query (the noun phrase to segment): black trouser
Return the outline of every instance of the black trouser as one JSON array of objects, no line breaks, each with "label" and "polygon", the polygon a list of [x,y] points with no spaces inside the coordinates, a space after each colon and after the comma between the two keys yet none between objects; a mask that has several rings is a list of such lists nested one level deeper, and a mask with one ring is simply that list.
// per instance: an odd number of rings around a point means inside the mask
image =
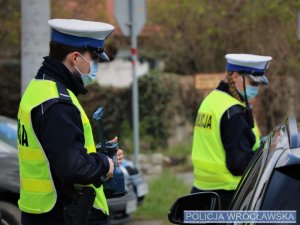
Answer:
[{"label": "black trouser", "polygon": [[62,210],[61,212],[56,208],[58,207],[54,207],[50,212],[46,213],[38,214],[34,214],[22,212],[21,215],[21,224],[24,225],[63,225],[63,221]]},{"label": "black trouser", "polygon": [[[219,195],[221,203],[221,209],[224,210],[228,210],[230,205],[231,200],[232,200],[235,190],[230,191],[224,190],[206,190],[211,192],[215,192]],[[206,192],[205,190],[201,190],[195,187],[193,187],[191,191],[191,193]]]},{"label": "black trouser", "polygon": [[[34,214],[26,213],[22,212],[21,217],[21,224],[24,225],[64,225],[62,211],[58,210],[55,206],[50,212],[41,214]],[[100,225],[107,224],[107,219],[108,217],[98,210],[97,210],[93,208],[91,212],[91,215],[89,219],[89,225]]]}]

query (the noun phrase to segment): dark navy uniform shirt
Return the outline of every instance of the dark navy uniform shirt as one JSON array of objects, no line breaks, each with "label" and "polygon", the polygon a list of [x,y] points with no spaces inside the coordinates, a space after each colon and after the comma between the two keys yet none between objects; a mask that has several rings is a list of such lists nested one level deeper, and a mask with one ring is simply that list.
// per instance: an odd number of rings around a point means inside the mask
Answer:
[{"label": "dark navy uniform shirt", "polygon": [[[22,223],[25,225],[29,224],[33,225],[42,224],[62,224],[63,218],[63,209],[66,204],[70,203],[72,197],[69,196],[74,184],[93,184],[98,188],[101,184],[100,178],[108,172],[109,168],[109,163],[107,157],[100,153],[95,153],[87,154],[87,150],[84,147],[84,136],[82,123],[80,113],[76,106],[71,103],[63,102],[48,102],[33,109],[32,114],[32,125],[37,136],[47,156],[58,197],[55,207],[49,213],[45,213],[40,215],[22,213]],[[80,94],[84,94],[88,91],[84,88],[80,76],[76,77],[59,61],[45,57],[43,64],[35,78],[38,79],[50,79],[61,84],[70,90],[76,95]],[[96,219],[99,223],[99,217],[96,216]]]},{"label": "dark navy uniform shirt", "polygon": [[[255,135],[252,131],[252,129],[248,123],[247,117],[244,109],[240,110],[233,109],[237,107],[241,108],[241,106],[237,105],[228,109],[224,114],[221,119],[221,137],[223,145],[225,150],[226,158],[226,164],[228,169],[232,174],[237,176],[242,175],[252,158],[254,154],[252,148],[256,141]],[[222,81],[217,88],[219,90],[224,92],[229,93],[229,87],[226,82]]]}]

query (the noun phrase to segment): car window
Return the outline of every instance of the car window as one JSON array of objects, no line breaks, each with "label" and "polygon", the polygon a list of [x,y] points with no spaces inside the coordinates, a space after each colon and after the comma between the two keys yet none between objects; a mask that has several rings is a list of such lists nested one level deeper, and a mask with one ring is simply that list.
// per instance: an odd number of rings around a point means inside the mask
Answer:
[{"label": "car window", "polygon": [[251,162],[246,173],[243,177],[240,184],[239,185],[235,194],[232,204],[232,209],[237,210],[244,210],[249,209],[254,192],[255,188],[255,184],[256,184],[260,174],[260,169],[262,165],[263,152],[261,149],[255,156],[255,157]]},{"label": "car window", "polygon": [[296,166],[290,166],[276,169],[272,175],[271,179],[267,188],[262,204],[261,209],[264,210],[297,210],[297,218],[300,218],[300,196],[299,192],[300,188],[300,165]]}]

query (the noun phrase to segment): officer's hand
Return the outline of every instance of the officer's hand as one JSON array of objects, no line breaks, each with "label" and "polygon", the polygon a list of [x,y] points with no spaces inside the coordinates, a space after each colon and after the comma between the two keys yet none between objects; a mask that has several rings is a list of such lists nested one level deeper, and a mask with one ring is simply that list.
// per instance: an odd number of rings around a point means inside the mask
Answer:
[{"label": "officer's hand", "polygon": [[118,142],[118,137],[116,135],[112,140],[108,141],[111,142]]},{"label": "officer's hand", "polygon": [[113,160],[110,158],[108,158],[109,164],[109,170],[105,177],[105,180],[107,180],[113,177],[114,165]]},{"label": "officer's hand", "polygon": [[[117,163],[119,166],[124,157],[123,152],[123,150],[122,149],[118,149],[117,154]],[[117,136],[113,138],[110,142],[118,142],[118,137]]]},{"label": "officer's hand", "polygon": [[119,166],[124,157],[123,152],[123,150],[122,149],[118,149],[117,154],[117,162]]}]

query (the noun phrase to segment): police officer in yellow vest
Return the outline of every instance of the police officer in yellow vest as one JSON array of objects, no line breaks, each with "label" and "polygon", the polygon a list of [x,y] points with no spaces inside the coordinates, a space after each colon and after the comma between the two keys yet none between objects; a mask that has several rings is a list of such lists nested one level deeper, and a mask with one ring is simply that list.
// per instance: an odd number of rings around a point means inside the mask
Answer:
[{"label": "police officer in yellow vest", "polygon": [[245,54],[228,54],[224,57],[227,59],[227,75],[225,80],[220,82],[219,86],[208,95],[200,105],[194,127],[194,132],[192,154],[192,158],[194,170],[194,181],[192,193],[210,190],[218,193],[220,197],[222,209],[227,209],[242,175],[253,156],[259,145],[260,136],[258,128],[253,118],[251,107],[248,101],[252,99],[258,94],[260,85],[267,85],[268,81],[265,75],[266,70],[272,58],[269,56],[264,56]]},{"label": "police officer in yellow vest", "polygon": [[[58,225],[65,224],[63,211],[65,207],[73,201],[76,187],[85,185],[92,187],[96,195],[88,224],[97,224],[109,214],[106,200],[101,183],[101,177],[112,177],[114,166],[112,160],[100,153],[96,152],[91,126],[89,120],[77,98],[78,95],[87,93],[86,85],[93,81],[98,71],[99,61],[110,61],[104,50],[104,40],[113,32],[114,27],[109,24],[89,21],[65,19],[53,19],[48,22],[51,28],[50,54],[44,60],[34,79],[29,83],[20,103],[18,115],[18,153],[20,168],[20,197],[18,204],[22,214],[22,225]],[[120,148],[117,153],[118,163],[123,159],[123,152]]]}]

